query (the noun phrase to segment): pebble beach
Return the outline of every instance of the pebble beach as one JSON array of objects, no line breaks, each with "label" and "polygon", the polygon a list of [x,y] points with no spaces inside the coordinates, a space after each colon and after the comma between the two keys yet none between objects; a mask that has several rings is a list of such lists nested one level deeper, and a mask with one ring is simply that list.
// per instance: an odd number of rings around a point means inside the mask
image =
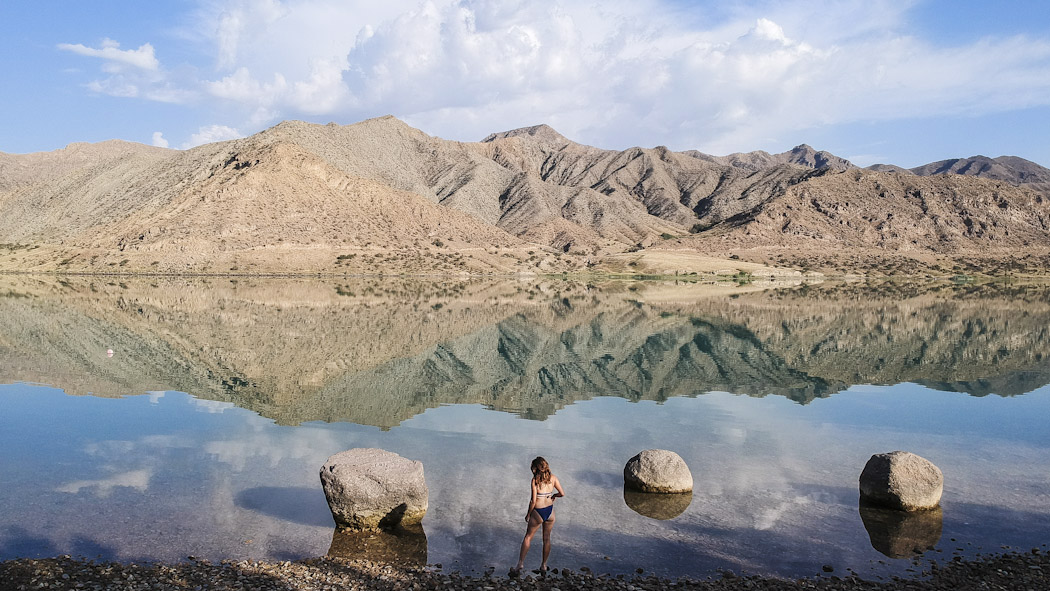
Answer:
[{"label": "pebble beach", "polygon": [[223,561],[218,564],[196,559],[174,564],[128,564],[92,561],[65,556],[45,559],[18,559],[0,563],[0,591],[17,591],[41,589],[103,591],[231,590],[291,591],[651,591],[670,589],[686,591],[729,590],[900,590],[1025,590],[1038,591],[1050,589],[1050,553],[1034,548],[1029,552],[1011,552],[969,560],[958,558],[941,565],[933,565],[921,579],[893,578],[876,582],[829,572],[826,576],[792,580],[757,576],[740,577],[729,572],[704,580],[657,578],[640,573],[630,577],[601,575],[570,569],[553,569],[545,575],[535,571],[522,573],[518,578],[495,572],[472,576],[442,572],[439,566],[405,567],[360,560],[323,558],[292,562]]}]

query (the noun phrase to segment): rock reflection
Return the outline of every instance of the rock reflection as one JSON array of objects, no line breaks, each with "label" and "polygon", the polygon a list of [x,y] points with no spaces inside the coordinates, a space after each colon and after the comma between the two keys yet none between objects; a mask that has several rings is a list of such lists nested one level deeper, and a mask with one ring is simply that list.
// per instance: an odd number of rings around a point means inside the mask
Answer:
[{"label": "rock reflection", "polygon": [[647,493],[631,490],[624,487],[624,500],[627,506],[640,515],[659,520],[669,520],[682,514],[690,506],[693,496],[693,492],[671,494]]},{"label": "rock reflection", "polygon": [[386,564],[421,566],[427,564],[428,552],[427,537],[421,525],[413,525],[388,530],[357,532],[347,531],[336,528],[333,533],[333,538],[327,556],[331,558],[356,559],[363,559]]},{"label": "rock reflection", "polygon": [[941,538],[943,515],[941,507],[932,510],[907,512],[868,506],[862,503],[859,508],[861,519],[869,535],[872,547],[889,558],[909,558],[934,548]]}]

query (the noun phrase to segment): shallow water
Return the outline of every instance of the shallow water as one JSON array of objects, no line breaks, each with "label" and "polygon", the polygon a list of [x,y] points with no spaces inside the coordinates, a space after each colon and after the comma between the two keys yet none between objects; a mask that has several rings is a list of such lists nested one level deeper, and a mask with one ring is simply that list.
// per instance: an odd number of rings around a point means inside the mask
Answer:
[{"label": "shallow water", "polygon": [[[922,560],[1043,545],[1049,530],[1050,360],[1047,356],[1050,307],[1041,288],[979,288],[823,286],[730,294],[693,285],[367,281],[348,282],[246,281],[120,283],[81,279],[61,283],[21,279],[0,294],[0,396],[0,558],[70,554],[126,560],[232,559],[295,559],[348,551],[442,564],[446,570],[506,569],[516,557],[528,495],[528,461],[544,454],[569,496],[557,502],[553,566],[705,577],[719,569],[790,576],[817,574],[825,563],[875,577],[908,572],[912,547],[927,549]],[[353,447],[381,447],[424,462],[431,498],[422,531],[394,539],[337,539],[316,473],[328,455]],[[858,510],[857,476],[871,453],[906,449],[934,461],[946,475],[941,514],[902,522]],[[655,503],[623,493],[622,465],[639,450],[673,449],[687,461],[696,483],[692,497]],[[537,543],[528,562],[540,561]]]}]

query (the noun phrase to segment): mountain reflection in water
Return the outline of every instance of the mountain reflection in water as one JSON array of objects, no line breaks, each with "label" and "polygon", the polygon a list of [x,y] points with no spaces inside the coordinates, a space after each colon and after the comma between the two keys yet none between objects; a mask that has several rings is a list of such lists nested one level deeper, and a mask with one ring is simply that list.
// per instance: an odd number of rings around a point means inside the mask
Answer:
[{"label": "mountain reflection in water", "polygon": [[936,389],[979,395],[1020,395],[1050,383],[1050,291],[1044,286],[913,284],[835,284],[750,290],[687,284],[610,282],[375,279],[325,281],[209,278],[205,280],[72,278],[58,280],[7,276],[0,286],[0,380],[50,383],[74,394],[120,395],[175,388],[205,399],[236,404],[287,425],[317,420],[343,421],[389,428],[440,404],[478,403],[540,421],[575,401],[601,396],[660,401],[719,390],[751,396],[780,395],[803,404],[859,384],[919,383]]},{"label": "mountain reflection in water", "polygon": [[[816,574],[824,563],[878,575],[903,574],[914,554],[947,559],[950,552],[1043,545],[1050,524],[1044,483],[1048,467],[1046,334],[1050,311],[1045,287],[927,284],[718,285],[624,282],[356,279],[350,280],[41,278],[2,276],[0,282],[0,558],[76,554],[124,560],[255,559],[283,560],[364,554],[406,562],[440,562],[453,569],[503,571],[516,560],[527,502],[528,461],[539,454],[549,459],[568,493],[557,509],[555,565],[606,572],[707,576],[725,568],[791,577]],[[380,447],[424,462],[431,503],[422,529],[388,537],[337,533],[316,474],[326,457],[352,447]],[[934,461],[946,475],[942,511],[916,520],[858,510],[857,476],[870,454],[905,448]],[[694,478],[694,494],[657,499],[624,493],[622,474],[626,460],[646,448],[672,449],[686,461]],[[53,383],[52,388],[10,381]]]}]

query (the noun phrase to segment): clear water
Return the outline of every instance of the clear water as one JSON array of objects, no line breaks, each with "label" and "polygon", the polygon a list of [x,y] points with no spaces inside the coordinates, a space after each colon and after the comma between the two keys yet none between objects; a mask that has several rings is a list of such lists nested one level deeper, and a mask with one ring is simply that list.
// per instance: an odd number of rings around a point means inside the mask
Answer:
[{"label": "clear water", "polygon": [[[827,564],[867,576],[918,573],[930,559],[1045,545],[1049,529],[1050,365],[1046,335],[1050,308],[1041,288],[948,289],[854,286],[769,289],[630,284],[341,282],[245,281],[118,283],[12,279],[0,301],[0,471],[0,559],[70,554],[121,560],[296,559],[342,552],[375,552],[380,559],[438,562],[448,571],[505,570],[515,561],[528,499],[528,462],[545,455],[569,494],[557,504],[552,565],[615,573],[708,576],[721,569],[788,576],[815,575]],[[338,541],[317,474],[328,455],[354,447],[380,447],[424,463],[431,505],[419,534]],[[946,474],[942,513],[903,523],[860,513],[856,479],[871,453],[910,450],[933,461]],[[684,457],[695,479],[693,497],[662,502],[624,495],[622,473],[626,459],[646,448],[669,448]],[[539,563],[538,543],[528,564]]]}]

